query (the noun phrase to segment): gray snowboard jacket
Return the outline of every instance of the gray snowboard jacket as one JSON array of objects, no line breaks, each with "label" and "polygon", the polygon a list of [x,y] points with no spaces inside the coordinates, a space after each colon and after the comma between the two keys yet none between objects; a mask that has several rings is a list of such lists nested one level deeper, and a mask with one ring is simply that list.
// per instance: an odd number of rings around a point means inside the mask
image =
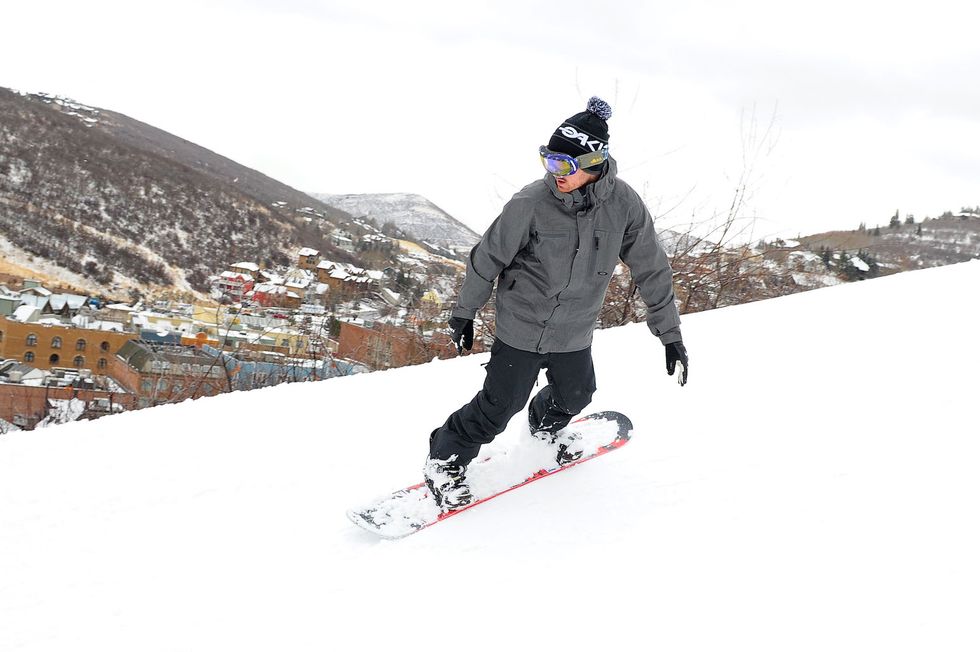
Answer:
[{"label": "gray snowboard jacket", "polygon": [[540,353],[579,351],[590,346],[596,321],[613,272],[620,259],[628,265],[648,310],[647,325],[663,344],[681,341],[680,320],[673,291],[671,266],[654,230],[653,220],[640,197],[627,183],[617,178],[617,164],[611,157],[600,179],[572,193],[561,193],[550,174],[520,190],[509,202],[470,253],[465,277],[452,316],[470,319],[489,300],[496,279],[496,336],[513,348]]}]

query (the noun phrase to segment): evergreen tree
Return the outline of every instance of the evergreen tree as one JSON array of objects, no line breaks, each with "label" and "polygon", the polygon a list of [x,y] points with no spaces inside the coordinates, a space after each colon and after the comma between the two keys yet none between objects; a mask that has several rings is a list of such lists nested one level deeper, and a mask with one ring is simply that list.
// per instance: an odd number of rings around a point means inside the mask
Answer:
[{"label": "evergreen tree", "polygon": [[846,280],[850,281],[857,280],[860,275],[860,270],[857,269],[853,263],[850,255],[843,251],[840,256],[840,271]]},{"label": "evergreen tree", "polygon": [[850,263],[850,261],[845,252],[839,252],[837,259],[837,265],[838,273],[842,275],[846,280],[851,280],[851,273],[850,271],[853,266]]},{"label": "evergreen tree", "polygon": [[868,274],[869,277],[877,277],[880,271],[880,267],[876,257],[873,254],[869,253],[866,261],[870,267]]},{"label": "evergreen tree", "polygon": [[889,224],[889,228],[897,228],[901,224],[899,216],[899,212],[897,209],[896,212],[892,217]]}]

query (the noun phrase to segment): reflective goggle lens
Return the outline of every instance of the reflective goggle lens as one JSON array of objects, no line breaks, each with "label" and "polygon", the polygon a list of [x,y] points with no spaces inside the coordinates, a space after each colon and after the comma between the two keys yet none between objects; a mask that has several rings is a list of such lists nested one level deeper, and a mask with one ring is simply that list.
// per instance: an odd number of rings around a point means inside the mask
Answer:
[{"label": "reflective goggle lens", "polygon": [[550,173],[556,176],[566,176],[575,173],[575,168],[571,160],[565,160],[542,156],[542,162],[546,170]]},{"label": "reflective goggle lens", "polygon": [[556,176],[566,176],[574,173],[578,167],[574,158],[569,155],[553,152],[542,146],[539,150],[542,164],[548,172]]}]

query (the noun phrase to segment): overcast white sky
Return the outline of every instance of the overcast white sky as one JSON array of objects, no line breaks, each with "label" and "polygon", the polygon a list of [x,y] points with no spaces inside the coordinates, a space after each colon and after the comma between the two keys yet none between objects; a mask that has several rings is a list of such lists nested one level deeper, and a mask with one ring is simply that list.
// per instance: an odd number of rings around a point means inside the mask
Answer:
[{"label": "overcast white sky", "polygon": [[896,209],[919,218],[980,203],[980,7],[973,2],[851,2],[791,3],[784,0],[736,2],[532,2],[528,1],[322,2],[311,0],[173,0],[166,3],[3,0],[1,87],[54,93],[123,113],[186,138],[302,190],[327,193],[408,192],[421,193],[476,230],[483,231],[513,192],[543,174],[535,152],[563,119],[583,109],[590,94],[600,95],[613,106],[610,147],[624,177],[668,226],[726,211],[743,172],[749,171],[750,202],[742,214],[757,217],[754,235],[789,235],[886,222]]}]

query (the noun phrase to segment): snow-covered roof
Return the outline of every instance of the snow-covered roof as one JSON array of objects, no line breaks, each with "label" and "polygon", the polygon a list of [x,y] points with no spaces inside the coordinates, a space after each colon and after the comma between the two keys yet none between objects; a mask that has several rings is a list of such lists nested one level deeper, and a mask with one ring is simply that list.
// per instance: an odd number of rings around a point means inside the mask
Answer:
[{"label": "snow-covered roof", "polygon": [[12,373],[19,373],[24,378],[35,378],[44,376],[44,372],[32,366],[16,361],[8,361],[2,365],[2,373],[8,375]]},{"label": "snow-covered roof", "polygon": [[254,280],[252,276],[248,274],[240,272],[223,271],[220,276],[225,279],[232,280],[240,280],[246,282]]},{"label": "snow-covered roof", "polygon": [[306,269],[292,268],[285,276],[285,281],[288,283],[301,283],[305,282],[308,283],[313,281],[317,276],[311,271]]},{"label": "snow-covered roof", "polygon": [[248,270],[254,273],[259,271],[260,267],[256,263],[250,262],[239,262],[232,265],[231,267],[235,268],[244,269]]},{"label": "snow-covered roof", "polygon": [[298,255],[302,257],[315,256],[319,254],[319,251],[308,247],[300,248]]},{"label": "snow-covered roof", "polygon": [[111,332],[123,332],[126,330],[124,324],[119,322],[101,320],[94,323],[92,328],[102,331]]},{"label": "snow-covered roof", "polygon": [[866,272],[870,270],[870,266],[858,256],[852,256],[850,259],[850,263],[857,269],[863,272]]},{"label": "snow-covered roof", "polygon": [[22,294],[35,294],[41,296],[47,297],[51,296],[53,292],[41,286],[37,286],[33,287],[25,288],[22,290]]},{"label": "snow-covered roof", "polygon": [[36,321],[40,311],[38,307],[26,304],[23,304],[15,309],[11,317],[12,320],[26,323]]},{"label": "snow-covered roof", "polygon": [[31,294],[23,294],[20,296],[21,304],[39,308],[43,308],[49,303],[49,298],[46,296]]},{"label": "snow-covered roof", "polygon": [[49,297],[49,302],[52,309],[58,311],[64,308],[65,304],[72,310],[77,310],[83,306],[87,302],[87,297],[79,295],[69,294],[54,294]]},{"label": "snow-covered roof", "polygon": [[286,292],[286,288],[282,285],[267,283],[257,285],[254,289],[254,292],[266,294],[282,294]]},{"label": "snow-covered roof", "polygon": [[790,252],[789,257],[792,258],[802,258],[806,262],[814,262],[820,260],[820,256],[814,252],[806,251],[793,251],[795,252]]},{"label": "snow-covered roof", "polygon": [[385,298],[389,303],[394,304],[398,304],[401,300],[401,295],[387,288],[382,288],[381,292],[381,296]]}]

